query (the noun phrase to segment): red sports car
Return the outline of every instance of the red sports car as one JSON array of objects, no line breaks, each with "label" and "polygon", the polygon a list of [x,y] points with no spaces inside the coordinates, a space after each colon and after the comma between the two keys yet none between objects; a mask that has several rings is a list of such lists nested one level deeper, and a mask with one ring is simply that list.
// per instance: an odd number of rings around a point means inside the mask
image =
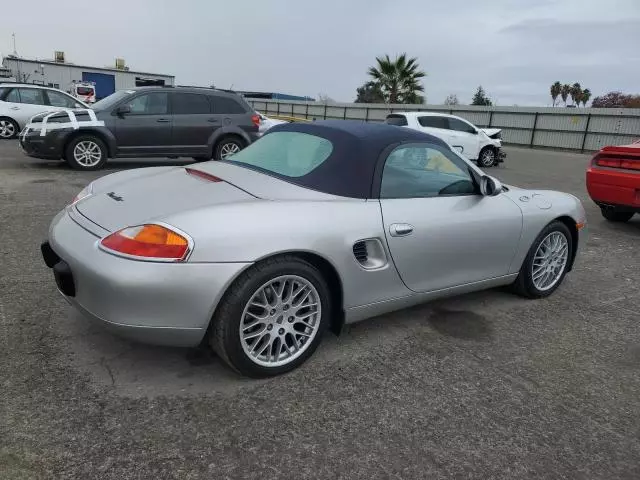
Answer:
[{"label": "red sports car", "polygon": [[640,140],[629,145],[619,146],[606,146],[594,155],[586,174],[586,186],[591,199],[601,208],[602,214],[607,220],[617,222],[626,222],[636,213],[640,213]]}]

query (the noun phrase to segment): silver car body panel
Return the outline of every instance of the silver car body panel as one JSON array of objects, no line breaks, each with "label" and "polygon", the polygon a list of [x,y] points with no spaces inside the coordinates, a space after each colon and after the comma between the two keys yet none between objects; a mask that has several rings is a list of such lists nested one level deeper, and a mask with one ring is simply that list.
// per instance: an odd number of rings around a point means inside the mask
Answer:
[{"label": "silver car body panel", "polygon": [[[492,198],[474,195],[402,200],[369,200],[345,198],[314,191],[230,163],[208,162],[189,166],[223,179],[214,183],[188,174],[184,167],[160,167],[122,171],[94,181],[91,195],[62,211],[53,221],[48,238],[55,252],[69,264],[77,281],[77,297],[70,299],[81,311],[130,337],[148,342],[172,345],[193,345],[201,341],[220,299],[232,282],[255,262],[279,254],[300,252],[327,261],[339,275],[346,323],[353,322],[437,298],[513,283],[534,239],[550,221],[564,216],[579,224],[586,222],[581,202],[570,194],[547,191],[525,190],[512,187]],[[195,244],[187,263],[172,264],[136,261],[112,255],[97,248],[100,238],[117,229],[159,220],[189,234]],[[353,257],[354,243],[368,239],[381,246],[380,262],[373,268],[366,268]],[[413,233],[403,237],[390,237],[391,223],[411,224]],[[585,243],[585,227],[579,233],[579,244]],[[121,202],[105,195],[112,192]],[[468,161],[472,170],[481,171]]]}]

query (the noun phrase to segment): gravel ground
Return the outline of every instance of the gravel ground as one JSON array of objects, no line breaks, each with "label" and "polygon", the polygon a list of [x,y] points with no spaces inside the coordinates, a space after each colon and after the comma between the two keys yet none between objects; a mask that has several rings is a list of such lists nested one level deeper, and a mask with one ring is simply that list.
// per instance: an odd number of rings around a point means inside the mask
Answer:
[{"label": "gravel ground", "polygon": [[40,258],[39,247],[51,219],[88,181],[115,170],[152,164],[132,161],[110,163],[110,170],[92,173],[74,172],[62,165],[23,157],[14,141],[0,142],[0,456],[0,478],[104,479],[349,478],[375,479],[444,478],[640,478],[640,316],[640,216],[623,225],[607,224],[585,194],[584,177],[587,155],[509,148],[505,166],[489,171],[503,180],[521,186],[561,189],[576,194],[585,202],[592,232],[589,243],[562,287],[549,299],[529,302],[496,289],[406,310],[351,326],[340,338],[329,334],[312,359],[299,370],[278,378],[258,381],[237,377],[206,351],[160,348],[133,344],[108,334],[77,315],[56,292],[52,276]]}]

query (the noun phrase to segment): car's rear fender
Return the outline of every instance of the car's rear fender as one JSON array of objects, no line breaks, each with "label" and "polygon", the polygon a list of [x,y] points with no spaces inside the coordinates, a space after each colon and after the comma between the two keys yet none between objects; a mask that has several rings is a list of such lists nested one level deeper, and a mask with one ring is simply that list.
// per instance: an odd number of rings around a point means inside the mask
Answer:
[{"label": "car's rear fender", "polygon": [[208,140],[208,147],[212,157],[213,155],[213,150],[220,139],[229,136],[235,136],[241,138],[245,145],[251,144],[252,140],[248,133],[241,128],[237,126],[233,125],[227,125],[213,131]]}]

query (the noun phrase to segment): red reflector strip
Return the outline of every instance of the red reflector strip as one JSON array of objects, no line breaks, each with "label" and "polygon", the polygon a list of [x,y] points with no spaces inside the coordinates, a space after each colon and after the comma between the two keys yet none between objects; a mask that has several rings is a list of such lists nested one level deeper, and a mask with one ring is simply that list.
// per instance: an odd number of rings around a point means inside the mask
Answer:
[{"label": "red reflector strip", "polygon": [[621,163],[621,168],[636,170],[640,170],[640,162],[636,161],[626,160],[622,160]]},{"label": "red reflector strip", "polygon": [[604,158],[600,158],[595,161],[598,166],[612,168],[619,168],[635,170],[640,170],[640,161],[630,160],[624,159]]},{"label": "red reflector strip", "polygon": [[188,174],[201,178],[208,181],[215,182],[221,182],[224,181],[220,178],[208,173],[199,170],[186,167],[185,169]]},{"label": "red reflector strip", "polygon": [[174,245],[152,244],[135,240],[115,233],[103,239],[101,243],[105,247],[120,253],[140,257],[175,259],[182,259],[188,251],[188,245]]}]

